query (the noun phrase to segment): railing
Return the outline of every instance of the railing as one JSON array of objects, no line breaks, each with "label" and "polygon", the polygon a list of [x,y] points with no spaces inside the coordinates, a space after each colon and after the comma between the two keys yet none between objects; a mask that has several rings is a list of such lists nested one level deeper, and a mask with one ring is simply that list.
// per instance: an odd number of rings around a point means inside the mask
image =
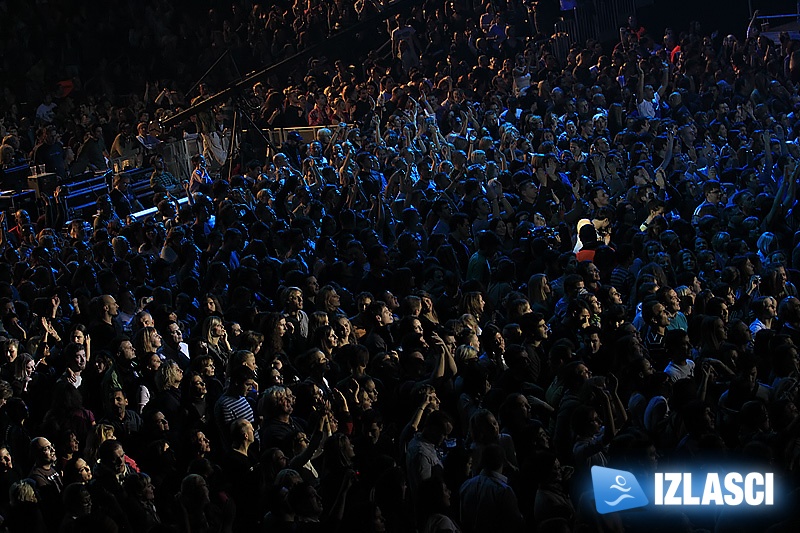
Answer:
[{"label": "railing", "polygon": [[[261,133],[270,140],[271,144],[276,148],[281,146],[287,138],[290,132],[298,132],[306,144],[316,139],[317,133],[320,129],[326,128],[333,131],[338,125],[329,125],[327,126],[311,126],[284,128],[266,129],[261,129]],[[268,147],[266,156],[270,157],[277,152]],[[241,133],[247,133],[246,128]]]},{"label": "railing", "polygon": [[601,41],[618,41],[620,26],[625,25],[629,16],[635,13],[635,0],[589,0],[572,10],[572,18],[567,17],[555,25],[554,33],[568,33],[574,42],[583,43],[588,39],[595,39]]},{"label": "railing", "polygon": [[[800,23],[800,1],[797,2],[797,12],[784,14],[764,15],[759,14],[756,18],[757,24],[760,30],[765,33],[772,31],[780,31],[785,25],[795,23]],[[753,12],[752,5],[750,6],[751,18]]]},{"label": "railing", "polygon": [[759,15],[756,19],[756,23],[762,35],[770,39],[774,42],[778,42],[782,33],[786,33],[794,40],[800,39],[800,3],[798,3],[798,12],[796,13],[769,15]]}]

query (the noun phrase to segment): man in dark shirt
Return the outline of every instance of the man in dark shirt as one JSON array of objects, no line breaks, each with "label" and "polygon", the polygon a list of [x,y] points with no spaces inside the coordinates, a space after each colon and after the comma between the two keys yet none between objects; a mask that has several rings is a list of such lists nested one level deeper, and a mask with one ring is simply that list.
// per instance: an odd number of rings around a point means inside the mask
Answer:
[{"label": "man in dark shirt", "polygon": [[106,294],[95,298],[90,303],[90,311],[92,314],[92,323],[89,328],[89,333],[93,341],[93,346],[100,350],[105,349],[110,349],[113,340],[122,335],[122,329],[114,319],[119,313],[119,306],[113,296]]},{"label": "man in dark shirt", "polygon": [[392,348],[394,343],[389,327],[393,323],[394,319],[391,311],[383,301],[375,301],[368,306],[367,316],[372,318],[373,321],[371,329],[363,339],[363,344],[369,349],[371,357],[381,352],[386,352]]},{"label": "man in dark shirt", "polygon": [[143,208],[142,204],[132,195],[128,191],[128,187],[130,183],[130,177],[124,174],[116,174],[113,180],[113,187],[110,193],[110,197],[117,214],[120,218],[128,217],[131,213],[141,211]]},{"label": "man in dark shirt", "polygon": [[109,415],[100,422],[113,426],[115,438],[124,444],[130,444],[130,439],[142,429],[143,422],[139,414],[132,410],[128,409],[128,399],[122,389],[116,389],[110,395],[108,409]]},{"label": "man in dark shirt", "polygon": [[448,234],[447,243],[453,247],[461,271],[460,273],[462,277],[466,272],[470,257],[474,251],[471,247],[471,227],[468,216],[463,213],[455,213],[450,216],[449,225],[450,233]]},{"label": "man in dark shirt", "polygon": [[662,368],[666,366],[667,358],[664,342],[664,338],[670,318],[666,311],[665,307],[655,297],[645,301],[642,305],[642,317],[646,325],[644,341],[654,365],[658,368]]},{"label": "man in dark shirt", "polygon": [[270,388],[265,391],[259,403],[259,414],[265,418],[261,428],[261,446],[264,450],[274,447],[278,447],[288,456],[294,456],[294,440],[298,432],[305,432],[305,428],[301,421],[291,416],[293,412],[295,397],[289,388],[277,385]]},{"label": "man in dark shirt", "polygon": [[261,501],[261,494],[260,471],[255,460],[251,459],[248,455],[250,448],[255,442],[255,433],[252,425],[247,419],[239,419],[231,423],[229,431],[231,448],[225,455],[222,465],[228,482],[229,492],[236,504],[236,515],[235,530],[244,531],[255,528],[259,518],[259,505]]},{"label": "man in dark shirt", "polygon": [[103,131],[101,125],[96,125],[92,130],[87,132],[83,143],[78,149],[76,156],[76,160],[72,167],[72,173],[77,175],[89,170],[95,171],[107,168],[106,158],[108,155],[103,138]]},{"label": "man in dark shirt", "polygon": [[47,172],[54,173],[60,178],[64,179],[67,175],[65,148],[59,140],[55,126],[50,125],[39,130],[38,135],[38,143],[33,151],[33,162],[37,165],[44,165]]},{"label": "man in dark shirt", "polygon": [[49,509],[48,515],[59,516],[61,507],[61,493],[64,487],[63,481],[59,472],[55,467],[56,457],[55,449],[48,439],[41,437],[32,440],[30,446],[30,453],[35,463],[28,476],[35,481],[40,498],[40,502],[43,509]]}]

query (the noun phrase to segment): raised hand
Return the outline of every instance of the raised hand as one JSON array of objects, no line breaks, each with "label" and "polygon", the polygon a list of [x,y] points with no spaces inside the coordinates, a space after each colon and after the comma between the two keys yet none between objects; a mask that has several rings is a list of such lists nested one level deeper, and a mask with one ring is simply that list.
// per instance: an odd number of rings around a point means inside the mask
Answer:
[{"label": "raised hand", "polygon": [[608,391],[615,393],[617,392],[619,382],[617,377],[613,373],[609,373],[606,378],[606,383]]}]

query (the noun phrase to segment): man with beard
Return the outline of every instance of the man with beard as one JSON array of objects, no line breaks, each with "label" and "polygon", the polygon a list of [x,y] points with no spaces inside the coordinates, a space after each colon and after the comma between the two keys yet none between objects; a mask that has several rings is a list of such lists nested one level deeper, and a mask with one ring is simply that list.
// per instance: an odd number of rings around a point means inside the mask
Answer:
[{"label": "man with beard", "polygon": [[167,170],[163,157],[159,155],[153,155],[150,160],[153,171],[150,177],[150,185],[154,192],[168,192],[177,198],[182,195],[184,190],[180,180]]},{"label": "man with beard", "polygon": [[167,329],[162,336],[165,342],[162,347],[162,353],[168,359],[174,360],[184,372],[188,370],[190,363],[190,358],[188,344],[183,341],[183,334],[179,324],[175,321],[170,320],[167,324]]},{"label": "man with beard", "polygon": [[36,486],[39,493],[40,501],[43,510],[48,510],[49,525],[57,524],[60,517],[61,503],[61,493],[64,487],[63,481],[59,471],[54,467],[57,458],[54,447],[48,439],[41,437],[33,439],[30,444],[30,455],[35,463],[28,476],[36,482]]},{"label": "man with beard", "polygon": [[66,363],[66,370],[59,380],[68,382],[79,389],[83,381],[82,372],[85,370],[87,361],[86,352],[84,345],[76,343],[70,343],[64,348],[63,357]]}]

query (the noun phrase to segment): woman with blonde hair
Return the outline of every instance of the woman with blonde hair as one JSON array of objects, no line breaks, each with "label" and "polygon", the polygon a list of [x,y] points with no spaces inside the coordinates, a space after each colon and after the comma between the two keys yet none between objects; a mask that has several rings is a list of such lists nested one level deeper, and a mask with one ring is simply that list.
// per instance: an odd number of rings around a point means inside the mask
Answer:
[{"label": "woman with blonde hair", "polygon": [[148,326],[144,326],[136,332],[133,342],[136,353],[141,357],[146,358],[155,354],[159,354],[162,346],[162,338],[155,327]]},{"label": "woman with blonde hair", "polygon": [[[343,312],[340,308],[340,297],[337,292],[335,287],[331,285],[326,285],[321,288],[316,296],[315,301],[319,310],[323,311],[331,317],[335,315]],[[310,331],[308,335],[312,335]]]},{"label": "woman with blonde hair", "polygon": [[338,338],[338,348],[349,344],[357,344],[358,342],[352,325],[348,317],[343,314],[338,314],[334,317],[332,325]]},{"label": "woman with blonde hair", "polygon": [[476,362],[479,357],[479,352],[477,348],[466,344],[462,344],[455,349],[454,359],[459,369],[464,367],[463,366],[471,362]]},{"label": "woman with blonde hair", "polygon": [[458,318],[454,327],[454,332],[456,337],[464,335],[468,332],[470,332],[478,336],[483,332],[479,325],[478,319],[472,314],[467,313],[462,315]]},{"label": "woman with blonde hair", "polygon": [[182,404],[182,392],[181,385],[183,378],[183,371],[175,360],[166,360],[160,367],[155,377],[155,384],[158,392],[153,399],[154,404],[167,418],[172,424],[171,428],[176,434],[180,434],[184,424],[186,416],[186,412]]},{"label": "woman with blonde hair", "polygon": [[213,357],[216,366],[216,370],[219,374],[226,368],[228,359],[233,350],[228,341],[228,336],[222,319],[218,316],[213,315],[207,317],[202,325],[201,338],[207,343],[209,355]]},{"label": "woman with blonde hair", "polygon": [[90,467],[97,463],[97,452],[101,444],[107,440],[111,439],[115,439],[115,434],[114,427],[109,424],[100,423],[94,426],[93,430],[88,435],[86,444],[83,453],[83,458]]},{"label": "woman with blonde hair", "polygon": [[12,484],[9,490],[9,499],[10,507],[5,517],[3,525],[10,532],[26,531],[31,533],[48,530],[43,514],[39,496],[33,481],[29,479],[25,479]]},{"label": "woman with blonde hair", "polygon": [[547,316],[552,312],[552,304],[551,297],[552,293],[549,281],[546,274],[541,273],[532,275],[528,282],[528,298],[532,311],[541,313]]}]

